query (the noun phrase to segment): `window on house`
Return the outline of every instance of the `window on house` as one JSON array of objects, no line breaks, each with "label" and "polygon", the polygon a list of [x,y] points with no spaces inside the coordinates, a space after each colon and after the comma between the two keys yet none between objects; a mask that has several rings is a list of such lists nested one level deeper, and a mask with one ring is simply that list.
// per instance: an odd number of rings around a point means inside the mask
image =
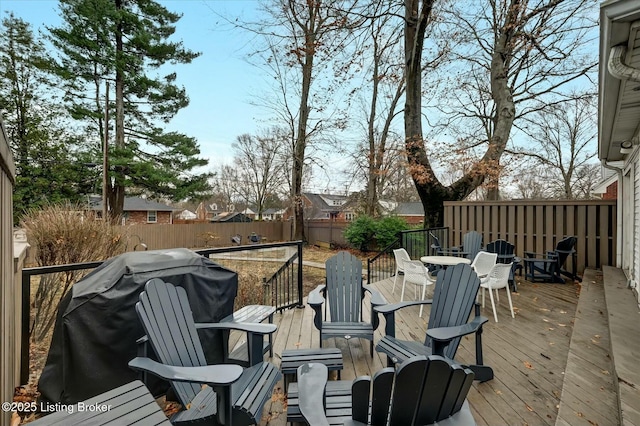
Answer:
[{"label": "window on house", "polygon": [[355,215],[356,214],[347,212],[346,214],[345,212],[345,219],[348,221],[353,221],[355,219]]},{"label": "window on house", "polygon": [[150,223],[156,223],[157,221],[157,211],[148,211],[147,214],[147,222]]}]

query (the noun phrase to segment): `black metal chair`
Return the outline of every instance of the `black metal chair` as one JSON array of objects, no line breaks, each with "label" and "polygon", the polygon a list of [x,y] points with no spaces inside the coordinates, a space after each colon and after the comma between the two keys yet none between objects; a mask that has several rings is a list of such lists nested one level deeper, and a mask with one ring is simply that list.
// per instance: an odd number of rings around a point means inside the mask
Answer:
[{"label": "black metal chair", "polygon": [[[373,335],[379,324],[378,317],[372,309],[376,306],[387,303],[378,291],[369,286],[362,283],[362,261],[344,250],[326,260],[326,285],[320,285],[309,294],[308,303],[315,311],[314,320],[314,325],[320,332],[320,348],[325,339],[336,337],[348,339],[355,337],[364,338],[370,340],[370,353],[373,357]],[[365,292],[369,292],[371,296],[371,322],[363,322],[362,311]],[[326,304],[324,320],[322,314],[322,306],[325,301],[325,296],[329,307],[330,321],[326,317]]]},{"label": "black metal chair", "polygon": [[339,407],[333,406],[325,408],[323,404],[324,391],[327,381],[326,367],[320,364],[307,364],[299,367],[299,405],[303,417],[311,426],[339,425],[383,425],[396,426],[425,425],[472,426],[476,424],[468,405],[466,398],[474,379],[474,373],[442,357],[433,355],[428,357],[418,356],[406,360],[396,369],[389,367],[377,372],[372,378],[366,375],[353,380],[351,400],[347,400]]},{"label": "black metal chair", "polygon": [[[384,315],[386,323],[385,335],[376,346],[376,351],[387,354],[389,366],[400,363],[413,356],[434,354],[444,356],[450,359],[454,359],[461,337],[470,334],[476,334],[476,365],[468,366],[474,371],[477,380],[484,381],[493,379],[493,371],[490,366],[483,365],[481,336],[483,324],[487,322],[487,318],[480,315],[480,305],[475,302],[480,285],[480,279],[470,266],[465,264],[457,264],[439,272],[437,277],[432,300],[412,301],[384,305],[375,307],[376,311]],[[395,312],[405,307],[425,304],[431,305],[429,320],[424,343],[413,341],[398,340],[395,336]],[[468,323],[469,318],[475,306],[475,317]]]},{"label": "black metal chair", "polygon": [[185,290],[181,287],[176,287],[159,279],[151,279],[145,286],[145,291],[140,294],[140,300],[135,306],[152,347],[160,362],[144,357],[136,357],[128,364],[133,369],[150,373],[169,381],[179,401],[186,409],[175,414],[171,419],[173,424],[192,422],[210,418],[225,426],[235,426],[257,424],[260,420],[265,403],[270,399],[274,388],[281,376],[275,365],[264,362],[253,362],[251,367],[247,368],[231,364],[207,365],[197,329],[238,329],[258,334],[259,338],[249,339],[250,353],[255,353],[254,359],[263,357],[263,334],[274,331],[277,326],[270,324],[231,323],[195,324]]}]

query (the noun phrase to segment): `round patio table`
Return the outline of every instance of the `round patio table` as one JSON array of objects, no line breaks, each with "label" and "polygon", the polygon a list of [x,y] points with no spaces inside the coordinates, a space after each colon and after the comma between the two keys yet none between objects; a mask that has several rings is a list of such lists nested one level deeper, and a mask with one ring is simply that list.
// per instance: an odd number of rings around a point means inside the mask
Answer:
[{"label": "round patio table", "polygon": [[419,259],[424,263],[427,264],[439,265],[444,267],[451,266],[461,263],[470,264],[471,260],[463,257],[451,256],[424,256]]}]

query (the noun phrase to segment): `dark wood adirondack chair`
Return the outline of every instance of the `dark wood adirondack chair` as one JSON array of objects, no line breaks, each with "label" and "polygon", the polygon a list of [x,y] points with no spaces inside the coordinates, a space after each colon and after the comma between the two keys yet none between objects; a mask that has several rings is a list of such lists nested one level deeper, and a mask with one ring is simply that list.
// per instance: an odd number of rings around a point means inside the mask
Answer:
[{"label": "dark wood adirondack chair", "polygon": [[[174,424],[198,421],[209,418],[227,426],[235,426],[257,424],[261,418],[264,404],[270,400],[274,387],[282,375],[272,363],[260,362],[246,369],[232,364],[207,365],[197,329],[226,329],[231,328],[262,333],[275,330],[275,325],[267,324],[233,323],[195,324],[185,289],[153,278],[145,286],[145,291],[140,294],[140,300],[136,305],[136,309],[155,354],[160,362],[144,357],[136,357],[128,364],[134,369],[150,373],[169,381],[181,405],[189,408],[175,414],[171,420]],[[249,344],[259,347],[256,351],[262,359],[262,335],[258,341]]]},{"label": "dark wood adirondack chair", "polygon": [[[422,425],[472,426],[476,424],[466,400],[467,395],[474,379],[474,373],[440,356],[433,355],[412,357],[404,362],[396,369],[388,367],[376,373],[373,378],[366,376],[355,379],[352,384],[351,400],[341,409],[324,409],[322,392],[327,382],[326,368],[321,364],[313,364],[299,367],[299,403],[303,418],[312,426],[337,425],[380,425],[399,426]],[[350,416],[344,418],[344,412],[351,412]]]},{"label": "dark wood adirondack chair", "polygon": [[[540,254],[529,252],[524,252],[525,272],[525,277],[530,281],[540,281],[562,283],[566,282],[562,275],[569,277],[572,280],[583,281],[576,273],[576,255],[575,246],[578,239],[574,236],[569,236],[558,242],[555,250],[549,251],[545,254]],[[563,269],[569,256],[572,260],[572,270],[570,271]]]},{"label": "dark wood adirondack chair", "polygon": [[509,278],[509,282],[513,289],[513,291],[517,291],[517,285],[515,279],[515,273],[518,268],[522,272],[522,266],[520,263],[521,259],[515,255],[515,245],[505,240],[499,239],[491,242],[486,245],[485,250],[491,253],[496,253],[498,256],[497,263],[504,263],[502,264],[512,263],[512,269]]},{"label": "dark wood adirondack chair", "polygon": [[[376,306],[385,304],[386,300],[373,288],[362,283],[362,262],[354,256],[344,250],[326,260],[326,285],[320,285],[309,294],[308,303],[315,311],[314,320],[314,325],[320,332],[320,348],[324,339],[338,337],[349,339],[355,337],[364,338],[370,340],[370,353],[373,357],[373,339],[374,331],[379,325],[378,317],[372,309]],[[364,296],[367,291],[371,294],[371,322],[364,322],[362,314]],[[325,301],[325,295],[329,309],[330,321],[326,317],[326,304],[324,321],[322,314],[322,306]]]},{"label": "dark wood adirondack chair", "polygon": [[134,381],[96,396],[83,402],[84,407],[110,407],[106,409],[96,410],[82,409],[75,405],[73,410],[65,409],[52,413],[29,424],[35,426],[74,426],[88,425],[99,426],[116,424],[120,426],[138,425],[171,426],[170,422],[152,395],[142,382]]},{"label": "dark wood adirondack chair", "polygon": [[[483,324],[487,322],[487,318],[480,315],[480,305],[475,302],[480,285],[480,279],[470,266],[465,264],[457,264],[439,272],[437,277],[432,300],[403,302],[375,307],[376,311],[384,315],[386,322],[385,335],[376,346],[376,351],[387,354],[389,366],[400,363],[413,356],[434,354],[444,356],[453,360],[462,336],[474,333],[476,337],[476,364],[468,367],[474,371],[477,380],[484,381],[493,379],[493,371],[490,366],[483,365],[481,336]],[[426,335],[424,343],[413,341],[398,340],[395,336],[395,312],[402,308],[423,304],[431,305],[430,313]],[[468,320],[475,305],[475,316],[469,323]]]}]

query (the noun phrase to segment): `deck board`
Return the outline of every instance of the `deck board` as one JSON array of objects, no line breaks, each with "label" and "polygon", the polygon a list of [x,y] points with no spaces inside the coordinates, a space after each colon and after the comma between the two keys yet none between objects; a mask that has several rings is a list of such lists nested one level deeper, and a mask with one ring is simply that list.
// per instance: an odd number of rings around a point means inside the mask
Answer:
[{"label": "deck board", "polygon": [[[499,322],[495,324],[489,300],[481,312],[490,320],[484,327],[483,339],[484,363],[493,367],[496,376],[492,381],[474,384],[468,398],[474,416],[478,425],[554,425],[557,417],[578,295],[578,290],[575,284],[532,284],[519,278],[518,293],[512,293],[516,319],[510,317],[507,299],[503,292],[497,305]],[[285,349],[318,347],[319,332],[313,327],[313,311],[306,305],[303,309],[291,309],[275,315],[274,322],[279,326],[274,338],[274,364],[279,365],[279,354]],[[324,347],[336,347],[342,350],[344,362],[342,380],[351,380],[361,375],[372,374],[386,366],[386,358],[376,351],[372,359],[369,355],[369,341],[362,339],[329,339],[324,342]],[[399,338],[424,341],[429,311],[426,307],[422,318],[418,317],[419,307],[410,307],[399,312],[396,317],[396,331]],[[475,338],[467,336],[462,341],[455,359],[462,363],[475,363]],[[265,411],[271,414],[260,424],[280,426],[285,424],[286,415],[273,415],[283,409],[275,398]],[[400,301],[400,286],[392,293],[393,279],[389,279],[373,284],[389,302]],[[383,337],[385,324],[383,318],[374,336],[376,343]],[[413,299],[413,289],[407,288],[404,299]],[[369,306],[366,302],[363,317],[369,319]]]}]

